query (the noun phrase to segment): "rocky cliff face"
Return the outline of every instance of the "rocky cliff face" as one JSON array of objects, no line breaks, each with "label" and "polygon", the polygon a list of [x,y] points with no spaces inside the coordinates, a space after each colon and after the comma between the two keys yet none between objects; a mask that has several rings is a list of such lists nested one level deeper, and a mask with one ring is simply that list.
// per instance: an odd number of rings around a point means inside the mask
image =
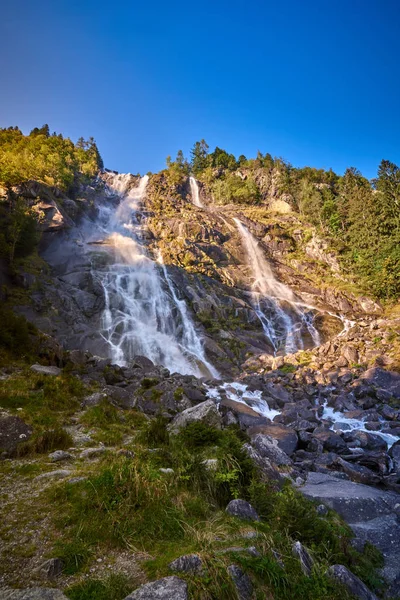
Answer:
[{"label": "rocky cliff face", "polygon": [[[242,205],[215,206],[206,186],[199,184],[199,197],[204,208],[194,207],[188,178],[177,185],[171,184],[165,174],[161,173],[150,178],[140,212],[143,242],[150,256],[156,259],[160,254],[180,298],[185,301],[204,342],[207,355],[211,361],[217,361],[222,371],[239,373],[243,363],[252,357],[274,353],[274,349],[266,336],[253,302],[251,292],[254,279],[234,218],[239,218],[258,242],[277,279],[292,289],[298,301],[314,308],[311,312],[323,343],[343,330],[343,319],[354,319],[364,315],[379,314],[381,309],[374,301],[354,292],[340,272],[334,252],[291,212],[282,213],[265,206],[253,207]],[[113,173],[105,172],[89,184],[76,190],[73,199],[32,181],[17,190],[40,215],[41,242],[40,255],[50,267],[48,271],[31,276],[24,272],[19,276],[28,292],[29,302],[17,309],[41,329],[59,339],[64,346],[70,349],[80,348],[107,357],[107,345],[99,332],[105,303],[104,290],[94,272],[97,264],[105,259],[98,240],[90,238],[93,222],[98,220],[101,207],[116,208],[120,201],[119,195],[112,187]],[[137,178],[131,176],[127,191],[137,184]],[[310,347],[313,341],[305,337],[305,348]]]}]

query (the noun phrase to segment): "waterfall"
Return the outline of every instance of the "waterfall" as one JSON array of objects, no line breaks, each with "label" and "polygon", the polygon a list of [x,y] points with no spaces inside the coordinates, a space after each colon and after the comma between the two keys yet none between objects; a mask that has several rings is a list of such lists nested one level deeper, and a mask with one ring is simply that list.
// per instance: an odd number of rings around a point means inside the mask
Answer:
[{"label": "waterfall", "polygon": [[254,280],[252,286],[253,307],[262,325],[265,334],[271,343],[275,352],[282,349],[286,353],[292,353],[304,348],[303,334],[307,332],[311,338],[313,345],[318,345],[320,341],[319,334],[313,324],[313,314],[305,305],[297,301],[291,289],[284,284],[277,281],[270,267],[258,242],[239,219],[234,218],[238,231],[243,241]]},{"label": "waterfall", "polygon": [[219,378],[220,376],[219,372],[209,363],[204,355],[204,351],[202,343],[196,331],[192,320],[188,312],[186,304],[184,300],[181,300],[177,297],[173,283],[170,278],[163,260],[162,253],[159,251],[158,261],[162,268],[163,274],[172,298],[179,312],[182,325],[182,343],[189,353],[198,359],[205,366],[212,378]]},{"label": "waterfall", "polygon": [[192,324],[183,300],[178,300],[168,276],[165,278],[172,297],[165,292],[163,284],[162,270],[147,254],[142,240],[141,207],[145,196],[148,176],[141,178],[138,185],[132,187],[133,177],[129,175],[114,175],[108,182],[110,195],[117,193],[121,200],[116,210],[108,204],[99,207],[98,227],[104,235],[101,245],[107,253],[107,261],[102,260],[94,275],[103,287],[105,303],[101,325],[103,337],[108,345],[110,358],[117,364],[127,364],[134,355],[144,355],[155,363],[167,367],[170,371],[199,376],[213,376],[218,374],[205,359],[201,342]]},{"label": "waterfall", "polygon": [[194,205],[201,208],[204,208],[204,206],[200,199],[199,193],[199,189],[198,184],[195,178],[191,176],[189,180],[190,180],[190,184],[192,200]]}]

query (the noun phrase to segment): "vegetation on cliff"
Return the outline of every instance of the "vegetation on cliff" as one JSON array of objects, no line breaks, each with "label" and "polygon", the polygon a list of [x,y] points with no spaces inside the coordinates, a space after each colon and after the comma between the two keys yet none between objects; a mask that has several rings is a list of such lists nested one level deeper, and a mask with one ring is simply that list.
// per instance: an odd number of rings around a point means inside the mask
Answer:
[{"label": "vegetation on cliff", "polygon": [[265,204],[277,199],[283,199],[308,222],[316,227],[338,252],[343,268],[357,277],[368,292],[382,299],[396,299],[400,293],[400,168],[389,160],[381,160],[376,179],[369,181],[355,168],[348,168],[342,177],[330,170],[318,169],[310,167],[297,168],[281,158],[274,158],[267,152],[264,156],[260,151],[255,159],[251,159],[241,156],[237,159],[218,147],[211,153],[205,140],[195,143],[191,153],[191,160],[187,161],[180,150],[175,161],[167,160],[169,183],[178,184],[186,176],[191,173],[205,184],[215,203],[220,204],[232,203],[250,205]]}]

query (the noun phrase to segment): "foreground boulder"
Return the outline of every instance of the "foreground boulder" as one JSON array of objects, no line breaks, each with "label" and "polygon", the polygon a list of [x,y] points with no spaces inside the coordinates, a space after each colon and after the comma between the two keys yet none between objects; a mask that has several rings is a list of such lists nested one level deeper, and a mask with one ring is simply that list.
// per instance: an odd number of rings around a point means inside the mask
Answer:
[{"label": "foreground boulder", "polygon": [[243,572],[241,568],[234,564],[229,566],[228,567],[228,571],[234,585],[236,589],[238,600],[251,600],[253,592],[253,586],[251,581],[248,575]]},{"label": "foreground boulder", "polygon": [[196,554],[191,554],[182,556],[176,559],[169,564],[169,568],[173,571],[177,572],[200,573],[202,570],[202,561],[200,557]]},{"label": "foreground boulder", "polygon": [[6,416],[2,418],[0,416],[0,456],[3,452],[7,456],[12,456],[17,449],[19,444],[28,440],[32,434],[32,428],[23,421],[20,417],[14,416]]},{"label": "foreground boulder", "polygon": [[169,427],[170,431],[173,433],[178,433],[180,429],[184,428],[191,423],[198,421],[203,423],[208,426],[220,429],[222,425],[221,416],[213,400],[208,400],[193,407],[187,409],[176,415]]},{"label": "foreground boulder", "polygon": [[256,511],[251,504],[244,500],[240,499],[235,499],[230,501],[226,508],[226,512],[232,516],[234,516],[244,520],[259,521],[260,519]]},{"label": "foreground boulder", "polygon": [[123,600],[187,600],[188,598],[187,585],[185,581],[175,576],[170,576],[142,585]]},{"label": "foreground boulder", "polygon": [[395,597],[399,595],[400,568],[400,524],[397,513],[400,502],[400,495],[395,492],[380,489],[366,485],[345,480],[340,480],[332,474],[314,473],[310,472],[307,477],[306,484],[298,489],[308,498],[320,502],[334,510],[349,524],[355,535],[355,543],[361,550],[366,541],[377,547],[382,552],[385,562],[382,574],[393,590],[390,597]]},{"label": "foreground boulder", "polygon": [[347,589],[351,595],[360,600],[378,600],[377,596],[371,592],[363,582],[343,565],[337,565],[330,566],[326,573],[329,577],[347,588]]}]

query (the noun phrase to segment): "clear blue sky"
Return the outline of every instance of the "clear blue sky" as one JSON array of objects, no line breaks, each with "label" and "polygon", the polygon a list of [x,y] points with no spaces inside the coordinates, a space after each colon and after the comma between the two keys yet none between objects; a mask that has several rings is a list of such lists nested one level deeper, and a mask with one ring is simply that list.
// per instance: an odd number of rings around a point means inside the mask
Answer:
[{"label": "clear blue sky", "polygon": [[310,165],[343,171],[348,166],[356,166],[368,177],[373,177],[382,157],[400,164],[400,4],[398,0],[258,0],[146,1],[62,0],[3,0],[0,18],[0,126],[19,125],[24,132],[44,123],[72,138],[94,136],[108,169],[137,172],[157,171],[165,166],[165,157],[181,148],[187,155],[194,141],[205,137],[211,148],[217,145],[237,155],[254,156],[258,150],[286,158],[296,166]]}]

